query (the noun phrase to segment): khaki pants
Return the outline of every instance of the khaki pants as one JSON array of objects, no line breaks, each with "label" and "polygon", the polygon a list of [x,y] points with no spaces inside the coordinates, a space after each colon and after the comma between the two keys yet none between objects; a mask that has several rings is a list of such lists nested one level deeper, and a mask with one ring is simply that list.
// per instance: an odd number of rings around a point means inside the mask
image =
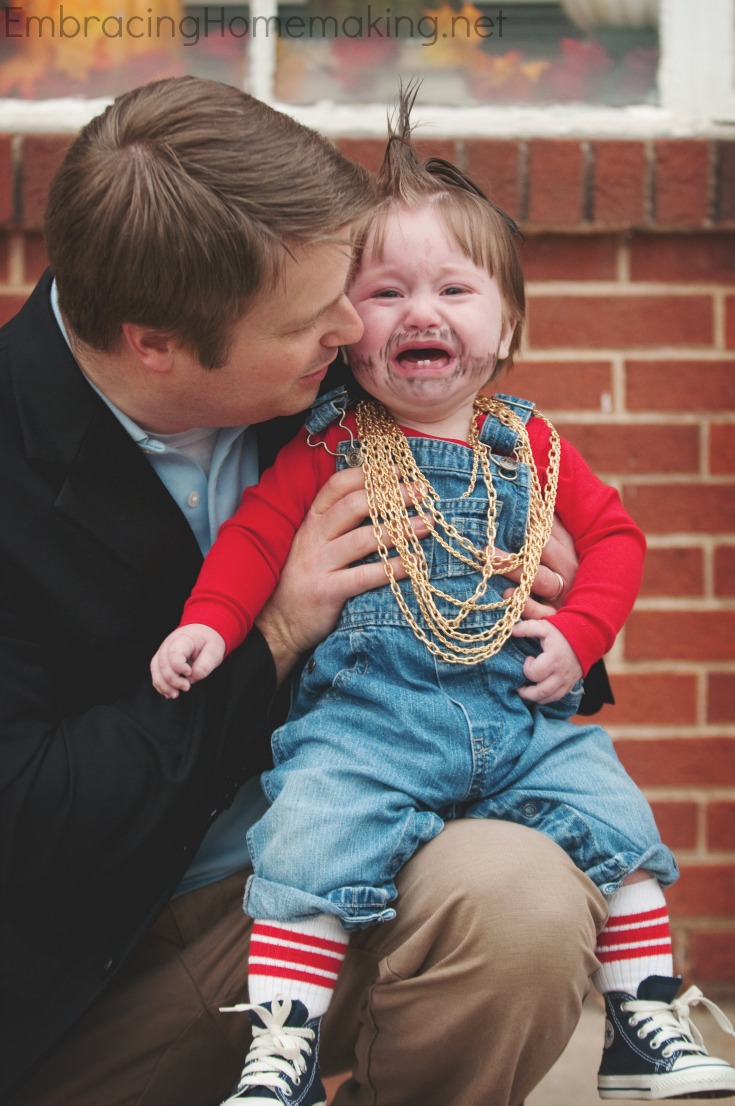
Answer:
[{"label": "khaki pants", "polygon": [[[398,919],[354,936],[323,1028],[322,1072],[352,1071],[352,1077],[339,1089],[335,1106],[517,1106],[558,1058],[576,1026],[591,973],[596,970],[595,933],[606,917],[605,899],[555,844],[535,831],[500,822],[470,820],[452,823],[409,862],[398,878]],[[249,1041],[247,1014],[220,1014],[219,1007],[246,1000],[246,970],[250,922],[241,911],[242,873],[171,901],[122,973],[61,1046],[7,1106],[217,1106],[237,1081]]]}]

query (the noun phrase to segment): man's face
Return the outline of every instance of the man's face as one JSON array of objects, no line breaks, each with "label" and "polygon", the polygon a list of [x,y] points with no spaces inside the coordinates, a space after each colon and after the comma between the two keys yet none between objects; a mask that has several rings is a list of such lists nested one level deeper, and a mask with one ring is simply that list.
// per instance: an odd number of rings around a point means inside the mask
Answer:
[{"label": "man's face", "polygon": [[176,371],[173,378],[176,422],[184,426],[219,426],[248,424],[302,411],[313,402],[330,363],[334,360],[340,346],[358,340],[363,327],[344,290],[350,265],[350,252],[346,245],[321,243],[297,250],[286,259],[280,280],[273,290],[259,294],[234,326],[225,363],[216,369],[204,370],[193,353],[180,347],[176,352]]}]

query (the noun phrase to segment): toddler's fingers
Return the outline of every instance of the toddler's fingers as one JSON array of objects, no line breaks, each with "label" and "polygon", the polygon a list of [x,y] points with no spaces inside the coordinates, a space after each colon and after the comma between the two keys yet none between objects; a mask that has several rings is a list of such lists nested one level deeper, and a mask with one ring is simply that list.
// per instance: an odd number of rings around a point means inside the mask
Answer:
[{"label": "toddler's fingers", "polygon": [[533,618],[518,622],[514,625],[511,632],[513,637],[535,637],[540,638],[544,636],[548,624],[542,620]]},{"label": "toddler's fingers", "polygon": [[151,674],[154,687],[163,695],[168,698],[175,698],[180,691],[187,691],[190,687],[189,677],[191,668],[183,654],[178,659],[175,663],[170,660],[167,653],[159,651],[151,663]]},{"label": "toddler's fingers", "polygon": [[205,654],[201,654],[194,662],[191,667],[189,677],[192,684],[205,678],[217,667],[220,662],[213,658],[208,658]]},{"label": "toddler's fingers", "polygon": [[552,679],[544,680],[537,684],[533,684],[521,687],[518,691],[519,696],[527,702],[542,704],[554,702],[561,698],[564,693],[563,689],[560,689],[556,681]]},{"label": "toddler's fingers", "polygon": [[213,634],[211,639],[206,641],[198,653],[192,660],[189,675],[192,683],[205,678],[224,661],[226,650],[224,639],[218,634]]}]

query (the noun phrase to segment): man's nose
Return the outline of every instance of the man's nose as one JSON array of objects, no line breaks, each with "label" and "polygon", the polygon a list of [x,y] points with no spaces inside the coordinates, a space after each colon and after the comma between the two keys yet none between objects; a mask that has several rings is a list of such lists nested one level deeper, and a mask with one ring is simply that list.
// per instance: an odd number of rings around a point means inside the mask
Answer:
[{"label": "man's nose", "polygon": [[358,341],[362,335],[364,329],[363,324],[352,303],[345,294],[336,307],[337,315],[331,329],[322,338],[322,344],[329,347],[335,347],[352,344]]}]

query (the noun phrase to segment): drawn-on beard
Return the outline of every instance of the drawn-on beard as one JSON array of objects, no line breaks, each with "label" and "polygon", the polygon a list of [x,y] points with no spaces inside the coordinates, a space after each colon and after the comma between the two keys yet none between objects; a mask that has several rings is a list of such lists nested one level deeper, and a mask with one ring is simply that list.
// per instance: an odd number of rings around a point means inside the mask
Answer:
[{"label": "drawn-on beard", "polygon": [[[376,356],[350,356],[349,361],[352,372],[360,374],[363,387],[370,393],[370,380],[376,380],[380,371],[384,370],[386,382],[399,381],[403,390],[407,387],[419,394],[431,387],[445,386],[447,390],[459,379],[463,377],[475,382],[478,389],[492,379],[497,363],[497,355],[493,352],[477,355],[468,354],[454,332],[449,327],[437,332],[429,330],[415,333],[397,332],[391,336]],[[455,362],[453,370],[447,375],[428,372],[423,377],[418,369],[418,358],[414,357],[417,368],[415,375],[405,376],[394,371],[393,364],[396,350],[403,351],[413,350],[418,355],[425,351],[428,356],[442,350]]]}]

